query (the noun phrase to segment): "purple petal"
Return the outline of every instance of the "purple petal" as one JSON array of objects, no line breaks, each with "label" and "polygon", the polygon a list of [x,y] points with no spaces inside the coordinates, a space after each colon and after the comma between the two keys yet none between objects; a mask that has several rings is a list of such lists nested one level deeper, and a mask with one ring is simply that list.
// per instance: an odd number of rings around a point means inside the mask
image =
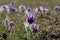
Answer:
[{"label": "purple petal", "polygon": [[26,8],[28,9],[26,10],[31,11],[31,8],[29,7]]},{"label": "purple petal", "polygon": [[12,1],[10,4],[11,8],[13,6],[14,7],[16,3],[17,2]]},{"label": "purple petal", "polygon": [[54,9],[56,10],[60,10],[60,6],[55,6]]},{"label": "purple petal", "polygon": [[20,12],[24,12],[26,8],[24,5],[20,5],[22,6],[19,6],[19,10]]},{"label": "purple petal", "polygon": [[8,9],[11,8],[7,5],[4,5],[3,7],[4,9]]},{"label": "purple petal", "polygon": [[43,12],[43,7],[41,5],[38,9],[38,11]]},{"label": "purple petal", "polygon": [[11,27],[15,25],[14,24],[12,21],[9,23],[9,27],[10,25]]},{"label": "purple petal", "polygon": [[48,9],[44,9],[44,12],[47,13],[49,12]]},{"label": "purple petal", "polygon": [[35,13],[29,13],[27,16],[27,20],[30,24],[34,22],[36,18],[36,17]]},{"label": "purple petal", "polygon": [[10,11],[17,12],[17,8],[16,8],[13,7],[9,9],[12,10]]},{"label": "purple petal", "polygon": [[34,30],[35,32],[39,30],[39,25],[38,24],[34,24],[33,28],[33,32]]}]

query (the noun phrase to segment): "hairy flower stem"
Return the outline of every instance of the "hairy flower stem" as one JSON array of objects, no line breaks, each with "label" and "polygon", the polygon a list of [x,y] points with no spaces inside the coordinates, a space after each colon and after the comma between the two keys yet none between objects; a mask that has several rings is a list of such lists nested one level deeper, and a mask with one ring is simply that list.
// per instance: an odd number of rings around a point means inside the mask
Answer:
[{"label": "hairy flower stem", "polygon": [[29,24],[29,25],[28,29],[27,27],[28,31],[27,34],[28,32],[27,39],[28,40],[32,39],[30,38],[32,33],[31,34],[32,30],[32,24]]}]

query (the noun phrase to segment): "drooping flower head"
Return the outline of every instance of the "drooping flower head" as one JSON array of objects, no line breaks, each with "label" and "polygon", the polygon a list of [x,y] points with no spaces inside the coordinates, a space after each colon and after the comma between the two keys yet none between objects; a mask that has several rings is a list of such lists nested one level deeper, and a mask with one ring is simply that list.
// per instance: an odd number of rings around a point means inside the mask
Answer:
[{"label": "drooping flower head", "polygon": [[16,3],[15,1],[12,1],[10,4],[11,7],[14,7]]},{"label": "drooping flower head", "polygon": [[31,12],[27,15],[27,20],[29,24],[31,24],[35,21],[36,17],[36,14]]},{"label": "drooping flower head", "polygon": [[39,8],[38,6],[38,11],[43,12],[43,7],[41,5]]},{"label": "drooping flower head", "polygon": [[25,11],[26,7],[27,6],[21,5],[19,7],[19,12],[21,12],[21,13]]},{"label": "drooping flower head", "polygon": [[15,12],[17,12],[17,8],[12,7],[11,6],[10,11]]},{"label": "drooping flower head", "polygon": [[27,9],[30,13],[31,9],[30,6],[29,8],[28,6]]},{"label": "drooping flower head", "polygon": [[44,12],[47,13],[50,11],[48,9],[44,9]]},{"label": "drooping flower head", "polygon": [[33,27],[33,31],[36,32],[39,30],[39,25],[38,24],[34,24]]},{"label": "drooping flower head", "polygon": [[30,11],[31,13],[31,9],[32,8],[28,7],[26,8],[24,13],[26,14],[24,15],[28,15],[29,13]]},{"label": "drooping flower head", "polygon": [[6,9],[10,7],[8,5],[4,5],[3,8]]},{"label": "drooping flower head", "polygon": [[6,12],[10,12],[10,6],[8,5],[4,5],[3,7]]},{"label": "drooping flower head", "polygon": [[13,25],[14,27],[14,22],[12,21],[7,24],[12,27]]},{"label": "drooping flower head", "polygon": [[60,10],[60,6],[55,6],[54,9],[56,10]]}]

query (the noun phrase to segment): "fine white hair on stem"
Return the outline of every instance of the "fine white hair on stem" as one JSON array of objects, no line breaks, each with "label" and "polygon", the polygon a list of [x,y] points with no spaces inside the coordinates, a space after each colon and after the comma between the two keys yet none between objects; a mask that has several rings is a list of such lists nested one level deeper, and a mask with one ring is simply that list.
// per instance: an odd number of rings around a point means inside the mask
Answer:
[{"label": "fine white hair on stem", "polygon": [[25,28],[29,27],[29,23],[28,22],[24,22],[24,24]]},{"label": "fine white hair on stem", "polygon": [[29,23],[28,22],[24,22],[24,26],[26,31],[27,38],[28,36],[28,31]]},{"label": "fine white hair on stem", "polygon": [[38,8],[35,8],[34,11],[37,15],[38,12]]},{"label": "fine white hair on stem", "polygon": [[28,13],[28,10],[25,10],[25,15],[28,15],[29,11]]},{"label": "fine white hair on stem", "polygon": [[3,22],[4,26],[6,27],[7,24],[5,23],[10,22],[9,17],[7,14],[6,17]]},{"label": "fine white hair on stem", "polygon": [[4,9],[3,6],[0,6],[0,12],[3,12]]}]

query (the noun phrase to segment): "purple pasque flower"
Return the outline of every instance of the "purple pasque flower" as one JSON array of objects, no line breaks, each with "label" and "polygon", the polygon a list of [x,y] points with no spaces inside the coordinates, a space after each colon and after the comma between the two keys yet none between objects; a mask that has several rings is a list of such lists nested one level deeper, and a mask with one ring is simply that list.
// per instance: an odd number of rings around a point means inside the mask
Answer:
[{"label": "purple pasque flower", "polygon": [[25,8],[28,10],[29,13],[31,10],[31,8],[29,7]]},{"label": "purple pasque flower", "polygon": [[12,27],[13,25],[14,27],[14,22],[12,21],[7,24]]},{"label": "purple pasque flower", "polygon": [[44,11],[46,13],[50,12],[49,11],[49,10],[45,8]]},{"label": "purple pasque flower", "polygon": [[15,1],[12,1],[10,4],[11,7],[14,7],[16,3]]},{"label": "purple pasque flower", "polygon": [[31,12],[31,8],[29,7],[27,7],[24,12],[25,14],[26,15]]},{"label": "purple pasque flower", "polygon": [[36,32],[39,30],[39,25],[38,24],[34,24],[33,27],[33,31]]},{"label": "purple pasque flower", "polygon": [[5,9],[8,9],[10,7],[7,5],[3,5],[4,10]]},{"label": "purple pasque flower", "polygon": [[13,7],[12,8],[11,6],[10,11],[14,12],[17,12],[17,8]]},{"label": "purple pasque flower", "polygon": [[30,11],[28,15],[27,13],[27,20],[29,24],[31,24],[35,21],[36,17],[36,14],[31,12]]},{"label": "purple pasque flower", "polygon": [[39,8],[38,6],[38,11],[43,12],[44,9],[41,5]]},{"label": "purple pasque flower", "polygon": [[26,7],[27,6],[21,5],[19,7],[19,12],[21,13],[25,11]]},{"label": "purple pasque flower", "polygon": [[8,5],[4,5],[3,7],[6,12],[10,12],[10,6]]},{"label": "purple pasque flower", "polygon": [[54,9],[56,10],[60,10],[60,6],[55,6]]}]

